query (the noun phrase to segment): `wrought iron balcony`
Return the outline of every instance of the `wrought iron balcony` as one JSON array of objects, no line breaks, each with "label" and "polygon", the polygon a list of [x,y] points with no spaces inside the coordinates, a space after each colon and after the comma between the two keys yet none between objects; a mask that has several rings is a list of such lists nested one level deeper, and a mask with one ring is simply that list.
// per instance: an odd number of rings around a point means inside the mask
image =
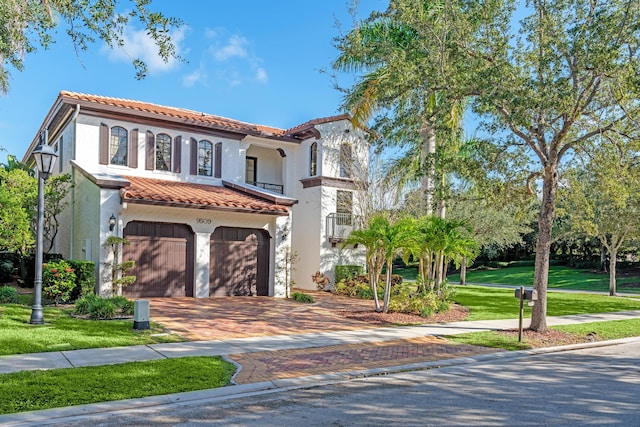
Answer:
[{"label": "wrought iron balcony", "polygon": [[361,222],[360,217],[346,213],[331,213],[326,218],[327,222],[326,226],[327,236],[331,244],[334,245],[343,241],[349,236],[352,231],[361,228]]},{"label": "wrought iron balcony", "polygon": [[279,184],[268,183],[252,181],[247,181],[246,183],[251,185],[271,191],[276,193],[283,194],[283,185]]}]

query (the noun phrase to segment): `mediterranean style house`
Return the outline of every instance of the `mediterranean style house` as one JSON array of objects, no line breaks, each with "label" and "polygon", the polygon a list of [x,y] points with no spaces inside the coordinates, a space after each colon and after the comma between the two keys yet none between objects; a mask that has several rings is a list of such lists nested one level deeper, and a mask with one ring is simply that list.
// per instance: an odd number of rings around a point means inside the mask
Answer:
[{"label": "mediterranean style house", "polygon": [[[362,248],[344,247],[339,243],[356,224],[357,193],[363,191],[350,171],[367,166],[368,151],[363,132],[353,128],[345,115],[316,119],[287,130],[242,122],[204,113],[131,100],[62,91],[45,118],[37,135],[47,130],[47,142],[58,154],[57,173],[69,173],[73,179],[67,207],[60,217],[60,227],[53,251],[66,258],[90,260],[96,263],[97,292],[108,296],[112,291],[110,268],[112,253],[104,244],[110,235],[125,237],[131,243],[123,247],[122,260],[135,260],[136,283],[124,288],[124,295],[131,297],[198,297],[244,295],[284,296],[291,277],[298,288],[316,288],[310,277],[317,271],[332,277],[335,266],[341,264],[364,264]],[[39,143],[36,135],[22,161],[33,165],[32,153]]]}]

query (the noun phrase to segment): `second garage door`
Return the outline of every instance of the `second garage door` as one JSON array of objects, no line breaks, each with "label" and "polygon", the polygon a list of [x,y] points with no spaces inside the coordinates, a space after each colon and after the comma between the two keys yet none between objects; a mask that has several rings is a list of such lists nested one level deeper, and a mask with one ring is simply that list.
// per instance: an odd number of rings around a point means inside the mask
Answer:
[{"label": "second garage door", "polygon": [[226,227],[218,227],[211,236],[210,273],[210,296],[229,296],[250,295],[267,296],[269,292],[269,235],[265,230],[257,229]]}]

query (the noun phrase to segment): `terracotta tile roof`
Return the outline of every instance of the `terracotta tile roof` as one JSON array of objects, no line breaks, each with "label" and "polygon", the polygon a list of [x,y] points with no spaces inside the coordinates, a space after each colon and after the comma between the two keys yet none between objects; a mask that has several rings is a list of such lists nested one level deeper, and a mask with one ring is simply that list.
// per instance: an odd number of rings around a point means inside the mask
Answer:
[{"label": "terracotta tile roof", "polygon": [[308,137],[307,131],[315,125],[349,118],[347,114],[315,119],[287,130],[269,126],[252,124],[219,116],[204,113],[191,110],[120,98],[101,96],[65,91],[60,91],[60,98],[69,103],[76,101],[116,108],[126,109],[136,112],[160,116],[170,119],[184,120],[194,124],[209,126],[233,132],[237,132],[261,136],[272,136],[284,138]]},{"label": "terracotta tile roof", "polygon": [[179,182],[130,176],[124,177],[131,184],[119,190],[124,201],[132,203],[155,204],[189,208],[224,210],[239,212],[285,215],[290,211],[286,206],[277,204],[267,200],[226,187]]},{"label": "terracotta tile roof", "polygon": [[198,123],[208,125],[213,125],[219,128],[253,134],[260,134],[264,133],[271,134],[278,136],[286,136],[285,130],[272,127],[256,125],[205,113],[181,108],[164,106],[156,104],[120,98],[109,97],[78,93],[66,91],[60,93],[61,98],[71,101],[79,101],[132,110],[138,112],[154,114],[170,118],[188,120]]},{"label": "terracotta tile roof", "polygon": [[288,134],[294,134],[299,132],[313,127],[318,124],[322,124],[332,122],[343,120],[350,120],[350,116],[347,114],[343,114],[339,115],[322,118],[317,118],[304,123],[289,129],[285,132]]}]

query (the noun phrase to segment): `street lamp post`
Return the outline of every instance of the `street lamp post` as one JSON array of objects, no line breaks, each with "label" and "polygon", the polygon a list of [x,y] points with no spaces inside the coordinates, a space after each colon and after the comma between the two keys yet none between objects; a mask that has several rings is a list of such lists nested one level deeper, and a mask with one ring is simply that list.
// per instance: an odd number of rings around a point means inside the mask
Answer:
[{"label": "street lamp post", "polygon": [[46,131],[40,134],[40,143],[33,153],[37,166],[38,174],[38,193],[37,216],[36,243],[35,272],[34,285],[35,293],[35,297],[30,320],[30,324],[44,324],[43,310],[41,305],[42,295],[42,274],[43,252],[44,201],[44,184],[53,171],[57,156],[52,147],[47,144],[48,136]]}]

